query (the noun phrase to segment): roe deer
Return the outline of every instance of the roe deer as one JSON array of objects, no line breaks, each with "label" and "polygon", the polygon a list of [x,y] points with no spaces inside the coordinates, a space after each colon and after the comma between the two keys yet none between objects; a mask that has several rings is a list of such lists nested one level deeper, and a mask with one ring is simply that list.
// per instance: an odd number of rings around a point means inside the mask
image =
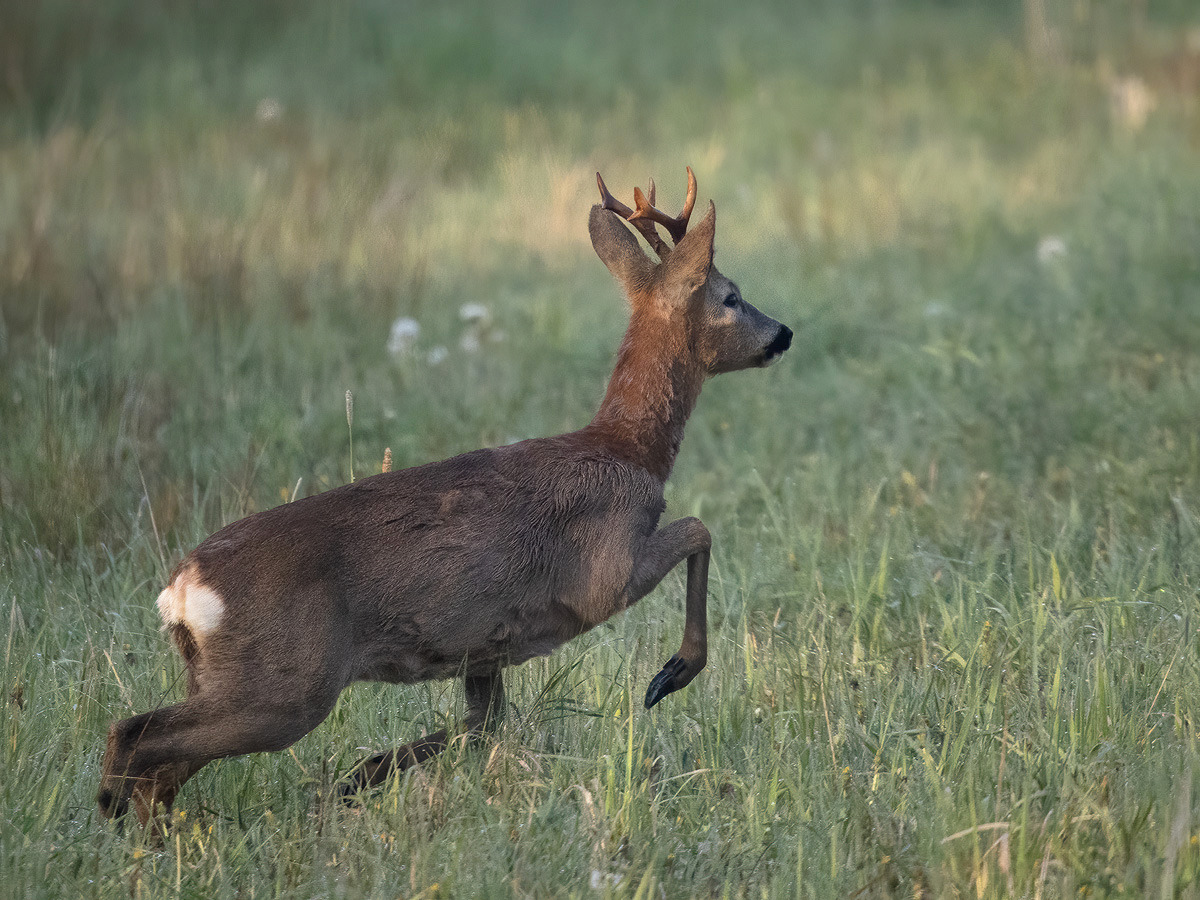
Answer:
[{"label": "roe deer", "polygon": [[[211,759],[288,747],[325,719],[342,690],[359,679],[409,683],[463,675],[466,686],[466,731],[473,737],[488,731],[503,713],[502,668],[551,651],[643,598],[679,561],[688,560],[683,644],[648,685],[646,707],[688,684],[707,663],[706,601],[711,536],[701,520],[688,517],[658,528],[668,479],[690,414],[707,376],[772,363],[791,345],[792,331],[745,302],[736,286],[713,266],[715,207],[688,233],[697,184],[689,167],[687,201],[679,217],[666,216],[637,188],[634,210],[614,200],[597,174],[602,201],[590,211],[589,230],[594,249],[629,297],[631,316],[604,399],[590,425],[572,433],[471,452],[444,461],[377,475],[235,521],[204,541],[178,565],[156,604],[186,664],[187,700],[114,723],[109,729],[98,802],[104,816],[121,816],[132,801],[142,825],[168,811],[181,785]],[[445,749],[448,734],[443,730],[359,763],[342,784],[344,794],[372,785]],[[651,261],[626,223],[639,230],[661,261]],[[674,246],[660,238],[655,224],[665,226]]]}]

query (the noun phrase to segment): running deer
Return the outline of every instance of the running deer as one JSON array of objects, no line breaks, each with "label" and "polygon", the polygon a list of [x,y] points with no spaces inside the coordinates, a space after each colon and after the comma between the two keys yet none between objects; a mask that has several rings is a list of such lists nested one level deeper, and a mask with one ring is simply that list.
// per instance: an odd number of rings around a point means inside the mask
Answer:
[{"label": "running deer", "polygon": [[[121,816],[132,802],[143,826],[170,808],[180,786],[207,762],[223,757],[286,748],[324,720],[345,687],[360,679],[407,683],[462,676],[466,687],[466,733],[475,738],[489,731],[503,714],[502,669],[551,651],[637,602],[686,558],[686,614],[681,648],[651,681],[644,701],[647,708],[690,683],[707,662],[706,602],[711,535],[699,518],[683,518],[659,528],[664,492],[688,419],[707,376],[774,363],[791,344],[792,331],[743,300],[738,287],[713,266],[715,206],[688,232],[697,185],[690,167],[684,211],[672,218],[656,208],[653,181],[647,195],[635,188],[633,210],[613,198],[597,174],[602,202],[591,209],[588,225],[593,248],[628,296],[632,314],[605,396],[592,422],[577,432],[470,452],[448,460],[378,475],[238,520],[210,536],[179,564],[156,603],[186,665],[186,700],[114,723],[109,729],[98,802],[104,816]],[[449,736],[444,729],[359,763],[341,784],[344,797],[443,751]],[[640,233],[661,261],[651,261],[628,226]],[[662,225],[673,242],[668,246],[655,227]]]}]

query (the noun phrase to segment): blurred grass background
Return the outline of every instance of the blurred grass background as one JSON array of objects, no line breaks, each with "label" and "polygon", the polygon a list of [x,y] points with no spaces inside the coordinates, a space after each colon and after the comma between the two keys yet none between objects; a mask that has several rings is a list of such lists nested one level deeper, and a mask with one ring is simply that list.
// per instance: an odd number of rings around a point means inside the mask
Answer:
[{"label": "blurred grass background", "polygon": [[[0,2],[0,598],[5,709],[0,792],[0,893],[9,896],[977,896],[1195,896],[1200,862],[1197,775],[1200,536],[1200,14],[1185,0],[668,4],[180,2]],[[517,713],[491,751],[455,754],[388,787],[351,815],[321,801],[362,750],[402,742],[458,708],[455,686],[357,687],[295,751],[212,765],[186,787],[166,849],[100,827],[92,803],[106,722],[176,696],[178,668],[158,630],[151,600],[175,559],[223,522],[376,470],[386,445],[400,466],[585,424],[599,399],[625,321],[622,302],[585,236],[597,169],[621,196],[653,174],[667,208],[681,200],[687,163],[718,208],[718,262],[753,302],[796,329],[796,345],[777,368],[711,382],[692,421],[668,496],[671,515],[701,514],[715,535],[709,670],[651,714],[636,701],[679,637],[682,585],[676,577],[629,614],[509,678]],[[420,323],[414,343],[393,354],[388,333],[398,317]],[[486,307],[483,324],[463,323],[465,303]],[[351,461],[345,391],[355,393]]]}]

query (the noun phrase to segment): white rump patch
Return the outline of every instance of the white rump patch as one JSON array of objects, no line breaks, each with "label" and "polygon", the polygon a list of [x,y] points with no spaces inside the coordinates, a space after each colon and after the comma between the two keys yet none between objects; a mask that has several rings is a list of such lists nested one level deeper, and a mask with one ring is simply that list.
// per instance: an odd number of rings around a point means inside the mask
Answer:
[{"label": "white rump patch", "polygon": [[165,625],[184,624],[197,638],[211,631],[218,626],[224,614],[224,604],[219,595],[198,580],[194,567],[190,567],[180,572],[177,576],[160,594],[157,600],[157,607]]}]

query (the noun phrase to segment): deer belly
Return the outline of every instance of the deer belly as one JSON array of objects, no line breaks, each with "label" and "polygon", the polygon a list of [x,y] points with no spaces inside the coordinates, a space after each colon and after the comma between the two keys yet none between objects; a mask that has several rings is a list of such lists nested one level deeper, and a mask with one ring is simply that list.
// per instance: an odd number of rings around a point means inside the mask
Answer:
[{"label": "deer belly", "polygon": [[354,680],[410,684],[453,677],[463,672],[463,661],[461,657],[451,658],[421,648],[400,650],[377,654],[365,664]]},{"label": "deer belly", "polygon": [[515,617],[496,624],[484,645],[479,648],[481,656],[487,657],[489,661],[503,665],[516,665],[534,657],[548,655],[560,646],[586,630],[590,627],[569,609],[555,602],[550,608],[541,610],[536,616]]},{"label": "deer belly", "polygon": [[374,652],[363,654],[363,664],[356,680],[374,680],[395,683],[413,683],[492,671],[505,666],[518,664],[536,656],[544,656],[590,627],[570,610],[559,604],[552,604],[552,608],[540,610],[536,615],[512,614],[499,619],[487,619],[456,623],[458,627],[432,629],[408,626],[392,627],[384,640],[372,641]]}]

